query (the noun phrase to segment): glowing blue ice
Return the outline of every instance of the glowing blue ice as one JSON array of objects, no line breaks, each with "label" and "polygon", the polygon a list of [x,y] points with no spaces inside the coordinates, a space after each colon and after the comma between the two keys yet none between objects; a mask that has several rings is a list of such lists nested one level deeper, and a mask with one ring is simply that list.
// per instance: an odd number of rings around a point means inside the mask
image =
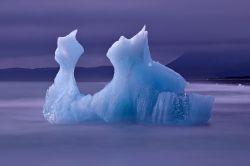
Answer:
[{"label": "glowing blue ice", "polygon": [[132,38],[128,39],[122,36],[119,40],[114,43],[108,51],[107,55],[114,67],[114,75],[112,81],[107,84],[103,89],[92,96],[89,94],[85,95],[80,93],[76,84],[74,76],[74,68],[79,58],[84,51],[83,47],[79,44],[75,37],[77,32],[76,30],[72,32],[67,36],[58,38],[58,47],[55,53],[55,60],[60,64],[60,69],[54,81],[54,83],[47,91],[43,112],[44,116],[49,122],[57,124],[78,123],[90,121],[102,121],[107,122],[128,121],[144,123],[171,124],[186,124],[205,123],[209,120],[213,104],[213,98],[209,96],[205,96],[193,94],[186,95],[184,90],[186,82],[182,76],[161,64],[152,60],[149,49],[148,44],[147,32],[144,27],[141,31]]}]

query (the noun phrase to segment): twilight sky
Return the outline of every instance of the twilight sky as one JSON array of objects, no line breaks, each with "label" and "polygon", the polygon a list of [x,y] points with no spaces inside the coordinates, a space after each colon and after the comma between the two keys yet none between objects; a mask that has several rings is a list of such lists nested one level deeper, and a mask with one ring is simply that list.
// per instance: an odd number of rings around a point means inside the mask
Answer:
[{"label": "twilight sky", "polygon": [[[109,47],[122,35],[130,38],[141,29],[145,23],[149,32],[149,39],[150,47],[153,58],[165,64],[170,60],[181,55],[199,54],[199,56],[211,56],[211,58],[224,57],[226,61],[231,59],[226,56],[230,52],[230,56],[234,56],[250,63],[250,0],[156,0],[152,1],[138,0],[107,0],[103,1],[99,0],[73,0],[69,1],[55,0],[45,0],[41,1],[29,0],[16,1],[12,0],[4,0],[0,2],[0,68],[21,67],[30,68],[58,66],[54,60],[54,51],[56,48],[56,41],[58,36],[63,36],[75,29],[78,29],[78,39],[85,49],[85,57],[80,59],[78,66],[94,66],[111,65],[105,55]],[[235,55],[231,54],[235,51]]]}]

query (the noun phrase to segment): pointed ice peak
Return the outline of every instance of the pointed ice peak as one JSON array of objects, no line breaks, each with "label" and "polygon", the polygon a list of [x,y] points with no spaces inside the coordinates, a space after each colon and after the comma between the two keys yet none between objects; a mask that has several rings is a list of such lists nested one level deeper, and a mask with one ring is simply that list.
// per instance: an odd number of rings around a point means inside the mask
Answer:
[{"label": "pointed ice peak", "polygon": [[74,37],[75,38],[78,31],[77,29],[73,30],[68,36],[70,37]]},{"label": "pointed ice peak", "polygon": [[136,35],[131,38],[132,42],[136,42],[143,41],[147,40],[147,36],[148,32],[146,30],[146,26],[144,25],[143,27]]},{"label": "pointed ice peak", "polygon": [[67,35],[63,37],[59,37],[58,40],[58,45],[63,45],[63,43],[69,43],[73,41],[77,41],[75,42],[79,43],[76,39],[77,29],[74,30]]},{"label": "pointed ice peak", "polygon": [[146,29],[146,25],[144,25],[141,31],[145,31]]},{"label": "pointed ice peak", "polygon": [[144,25],[143,27],[133,38],[136,36],[139,36],[144,34],[148,31],[146,31],[146,26]]},{"label": "pointed ice peak", "polygon": [[146,26],[145,24],[142,28],[136,35],[143,34],[146,30]]},{"label": "pointed ice peak", "polygon": [[80,43],[78,42],[76,38],[77,30],[74,30],[67,35],[63,37],[59,37],[57,41],[57,48],[55,52],[55,57],[56,61],[60,64],[61,67],[66,68],[74,67],[77,61],[84,51],[84,49]]}]

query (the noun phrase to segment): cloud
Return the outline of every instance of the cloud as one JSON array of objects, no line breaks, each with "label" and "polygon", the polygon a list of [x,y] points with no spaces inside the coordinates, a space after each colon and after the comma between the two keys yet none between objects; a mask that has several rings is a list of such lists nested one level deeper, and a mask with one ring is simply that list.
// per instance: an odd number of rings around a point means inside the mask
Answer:
[{"label": "cloud", "polygon": [[[157,60],[167,61],[170,55],[175,55],[189,50],[194,48],[208,47],[212,49],[222,45],[245,45],[250,43],[250,10],[248,10],[250,1],[242,0],[237,1],[229,0],[212,0],[208,1],[194,0],[180,0],[176,1],[168,0],[145,1],[141,0],[131,0],[125,1],[109,0],[102,2],[95,0],[75,0],[69,1],[51,0],[38,1],[28,0],[20,1],[8,0],[10,1],[0,2],[0,61],[8,59],[6,62],[2,62],[1,67],[6,66],[17,65],[17,60],[30,58],[25,62],[19,64],[26,66],[32,66],[38,57],[44,62],[43,66],[50,65],[44,55],[48,56],[54,53],[56,45],[56,37],[65,35],[74,29],[79,28],[78,39],[85,48],[88,55],[94,55],[95,59],[90,60],[92,65],[100,65],[103,61],[103,65],[109,64],[103,58],[108,48],[122,35],[128,37],[132,37],[145,23],[149,32],[150,47]],[[84,63],[80,65],[88,65]]]}]

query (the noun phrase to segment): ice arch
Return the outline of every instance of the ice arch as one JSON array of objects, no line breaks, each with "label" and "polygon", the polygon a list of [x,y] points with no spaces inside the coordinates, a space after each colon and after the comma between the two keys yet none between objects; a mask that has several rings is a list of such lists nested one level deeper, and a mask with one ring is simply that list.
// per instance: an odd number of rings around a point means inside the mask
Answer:
[{"label": "ice arch", "polygon": [[51,123],[62,124],[78,123],[90,121],[116,122],[121,121],[129,121],[143,123],[172,124],[190,124],[205,123],[209,120],[214,100],[212,97],[195,94],[185,94],[185,88],[186,82],[182,76],[170,69],[151,59],[148,43],[148,33],[144,27],[140,32],[130,39],[121,36],[119,40],[114,43],[108,50],[107,55],[114,67],[114,75],[112,80],[100,91],[93,95],[80,93],[76,84],[74,76],[74,69],[76,64],[84,49],[76,39],[77,30],[75,30],[65,37],[59,37],[57,43],[57,48],[55,52],[55,60],[61,66],[52,86],[47,90],[45,102],[43,110],[44,117]]}]

